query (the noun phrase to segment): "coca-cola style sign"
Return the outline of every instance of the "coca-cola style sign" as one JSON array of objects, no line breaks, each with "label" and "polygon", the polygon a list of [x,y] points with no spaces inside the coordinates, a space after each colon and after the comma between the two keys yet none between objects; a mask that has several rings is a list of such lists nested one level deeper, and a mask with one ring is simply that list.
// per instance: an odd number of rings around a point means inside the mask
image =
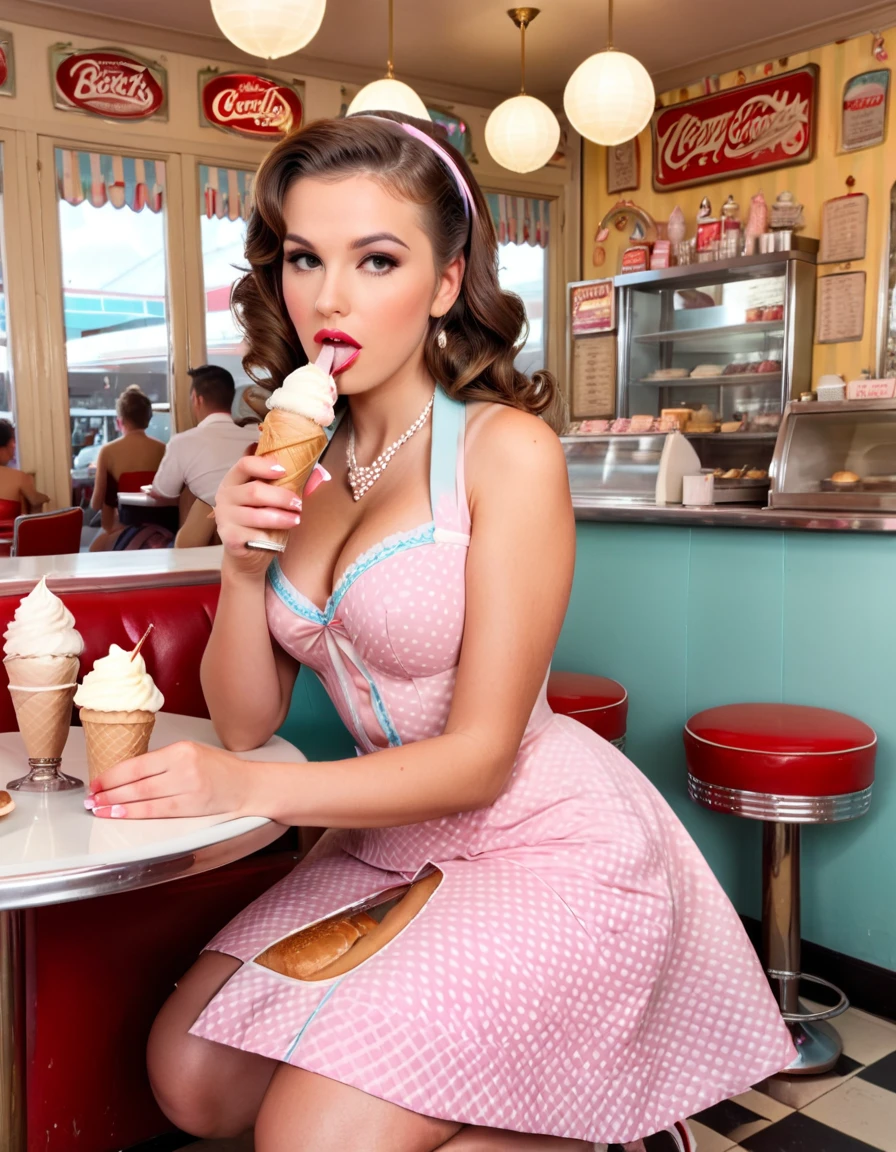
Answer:
[{"label": "coca-cola style sign", "polygon": [[12,33],[0,28],[0,96],[15,96],[15,77]]},{"label": "coca-cola style sign", "polygon": [[800,69],[667,107],[656,113],[652,123],[653,151],[653,186],[658,191],[701,184],[750,173],[806,163],[814,158],[817,114],[818,66],[808,65]]},{"label": "coca-cola style sign", "polygon": [[214,126],[226,131],[254,137],[277,137],[299,128],[303,119],[303,92],[298,85],[292,85],[258,74],[236,73],[218,74],[214,69],[199,73],[201,124]]},{"label": "coca-cola style sign", "polygon": [[166,70],[158,65],[113,48],[102,48],[76,52],[57,46],[51,50],[51,65],[54,81],[55,107],[65,110],[82,112],[113,120],[142,120],[150,118],[167,120]]}]

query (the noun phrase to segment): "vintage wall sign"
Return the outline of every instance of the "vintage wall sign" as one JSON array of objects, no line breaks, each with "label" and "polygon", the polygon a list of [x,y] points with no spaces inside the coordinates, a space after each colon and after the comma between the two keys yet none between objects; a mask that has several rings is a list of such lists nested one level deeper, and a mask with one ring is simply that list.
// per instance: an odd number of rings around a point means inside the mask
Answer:
[{"label": "vintage wall sign", "polygon": [[15,96],[15,76],[12,33],[4,29],[0,29],[0,96]]},{"label": "vintage wall sign", "polygon": [[859,150],[881,144],[885,142],[890,72],[889,68],[862,73],[850,79],[845,85],[842,106],[841,151],[846,152]]},{"label": "vintage wall sign", "polygon": [[213,126],[245,136],[277,137],[299,128],[303,120],[303,86],[287,84],[258,74],[234,73],[218,74],[216,70],[207,70],[199,73],[200,121],[203,126]]},{"label": "vintage wall sign", "polygon": [[818,66],[810,64],[800,69],[660,109],[652,121],[653,154],[653,187],[657,191],[712,182],[749,172],[757,172],[809,162],[814,157],[817,114]]},{"label": "vintage wall sign", "polygon": [[77,52],[69,51],[66,46],[58,45],[51,49],[51,66],[54,83],[55,108],[83,112],[114,120],[141,120],[151,118],[167,120],[167,83],[166,70],[158,65],[113,48],[103,48]]}]

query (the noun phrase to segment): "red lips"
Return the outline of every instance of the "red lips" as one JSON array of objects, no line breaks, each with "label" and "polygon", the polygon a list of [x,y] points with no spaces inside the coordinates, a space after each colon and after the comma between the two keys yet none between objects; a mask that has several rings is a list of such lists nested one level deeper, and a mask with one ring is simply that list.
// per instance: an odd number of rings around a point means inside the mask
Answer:
[{"label": "red lips", "polygon": [[333,347],[335,351],[335,357],[331,375],[335,376],[343,372],[354,363],[360,353],[362,346],[352,337],[341,330],[329,329],[323,329],[316,333],[314,340],[318,345],[327,344]]}]

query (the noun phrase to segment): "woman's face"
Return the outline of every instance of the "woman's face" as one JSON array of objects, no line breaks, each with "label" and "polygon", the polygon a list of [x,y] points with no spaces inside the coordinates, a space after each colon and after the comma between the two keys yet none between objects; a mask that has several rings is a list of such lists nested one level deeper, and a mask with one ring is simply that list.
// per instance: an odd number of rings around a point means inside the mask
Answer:
[{"label": "woman's face", "polygon": [[366,176],[351,176],[337,181],[306,177],[293,183],[282,206],[286,228],[282,277],[284,299],[291,320],[310,361],[316,360],[324,344],[332,343],[337,350],[333,371],[341,394],[362,393],[397,377],[412,379],[423,371],[423,347],[430,316],[444,316],[459,293],[464,264],[461,257],[440,275],[436,269],[431,242],[423,228],[420,207],[390,194],[378,181]]}]

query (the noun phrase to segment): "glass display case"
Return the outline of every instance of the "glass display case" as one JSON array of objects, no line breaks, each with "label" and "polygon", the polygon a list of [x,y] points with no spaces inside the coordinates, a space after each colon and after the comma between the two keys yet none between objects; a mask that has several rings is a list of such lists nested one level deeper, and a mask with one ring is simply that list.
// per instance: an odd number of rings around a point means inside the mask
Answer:
[{"label": "glass display case", "polygon": [[859,512],[896,510],[896,400],[789,403],[773,455],[771,508]]},{"label": "glass display case", "polygon": [[561,437],[566,455],[573,503],[585,501],[590,504],[639,505],[654,505],[659,466],[666,437],[662,433],[642,436],[577,435]]},{"label": "glass display case", "polygon": [[[768,443],[764,456],[767,464],[786,403],[810,388],[815,298],[815,242],[805,242],[808,250],[769,254],[616,277],[619,328],[617,388],[617,417],[675,415],[686,434],[695,440],[733,436],[763,437]],[[704,463],[709,464],[700,445],[694,444]]]}]

